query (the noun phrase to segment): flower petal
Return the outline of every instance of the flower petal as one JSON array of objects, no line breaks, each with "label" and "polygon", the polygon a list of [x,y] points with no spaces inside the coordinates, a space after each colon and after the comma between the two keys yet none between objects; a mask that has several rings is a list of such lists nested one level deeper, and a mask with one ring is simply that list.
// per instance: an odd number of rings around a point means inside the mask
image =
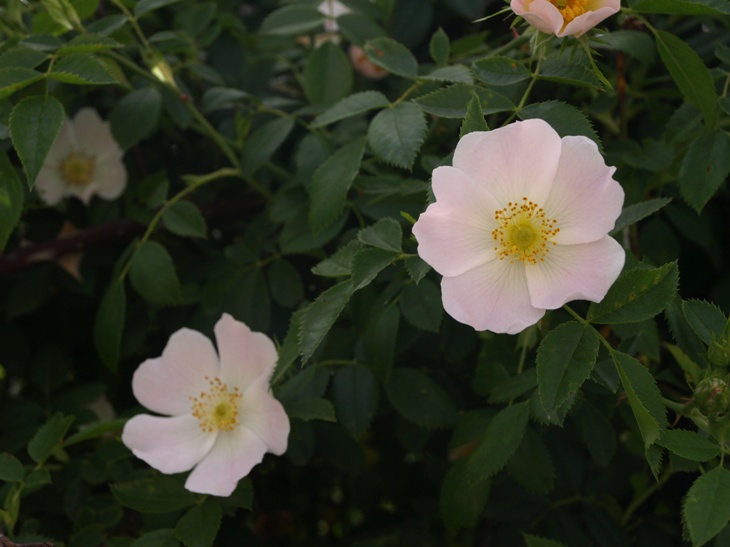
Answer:
[{"label": "flower petal", "polygon": [[193,492],[221,496],[229,496],[234,490],[239,480],[247,475],[254,466],[261,462],[266,451],[266,445],[257,435],[245,428],[237,428],[232,431],[221,432],[218,436],[214,445],[209,452],[190,474],[185,484],[185,488]]},{"label": "flower petal", "polygon": [[34,186],[42,200],[49,205],[54,205],[60,202],[66,193],[66,185],[57,166],[49,164],[46,160],[36,179]]},{"label": "flower petal", "polygon": [[561,37],[571,35],[579,37],[605,19],[618,12],[620,8],[620,0],[595,0],[587,5],[588,11],[577,17],[567,25],[561,32],[555,34]]},{"label": "flower petal", "polygon": [[558,34],[561,30],[564,24],[564,19],[559,10],[552,3],[547,0],[512,0],[510,6],[514,13],[522,17],[531,25],[541,31],[550,34]]},{"label": "flower petal", "polygon": [[290,427],[289,419],[281,404],[268,390],[268,385],[259,383],[252,386],[243,394],[242,401],[239,407],[239,418],[242,426],[250,430],[266,444],[268,451],[280,456],[286,452]]},{"label": "flower petal", "polygon": [[243,392],[251,385],[261,380],[267,384],[278,359],[276,349],[272,341],[264,334],[252,331],[247,325],[236,320],[228,314],[224,314],[215,326],[215,332],[220,358],[220,377],[227,384],[237,387]]},{"label": "flower petal", "polygon": [[537,322],[546,312],[542,309],[538,309],[531,304],[523,265],[519,262],[512,264],[507,260],[494,260],[454,277],[444,277],[442,281],[442,298],[445,311],[456,320],[469,325],[478,330],[488,330],[493,332],[514,334]]},{"label": "flower petal", "polygon": [[73,125],[79,149],[89,155],[98,156],[105,154],[114,154],[121,157],[122,152],[118,144],[112,135],[109,123],[101,119],[98,114],[93,108],[86,107],[79,110],[73,118]]},{"label": "flower petal", "polygon": [[615,168],[606,166],[597,146],[592,140],[582,136],[571,136],[563,138],[562,152],[554,184],[543,207],[548,218],[557,219],[560,231],[552,240],[559,244],[585,243],[598,240],[612,230],[621,211],[624,199],[624,192],[620,184],[612,178]]},{"label": "flower petal", "polygon": [[94,181],[97,193],[102,199],[111,200],[115,199],[121,195],[126,187],[127,177],[126,169],[120,157],[112,155],[98,156],[95,166]]},{"label": "flower petal", "polygon": [[531,301],[534,306],[547,309],[555,309],[572,300],[581,299],[596,302],[601,301],[622,270],[625,259],[625,251],[611,236],[605,236],[599,240],[588,244],[570,245],[559,245],[552,247],[542,263],[526,269],[527,279]]},{"label": "flower petal", "polygon": [[134,395],[141,404],[153,411],[161,414],[176,415],[191,413],[190,397],[208,388],[206,376],[212,378],[219,375],[218,359],[211,341],[199,332],[184,328],[174,333],[170,338],[161,357],[144,361],[134,373],[132,384]]},{"label": "flower petal", "polygon": [[142,414],[131,418],[125,425],[122,435],[122,442],[138,457],[157,470],[167,474],[183,472],[190,469],[203,459],[212,447],[215,441],[217,433],[206,433],[200,428],[198,420],[189,414],[175,417],[158,417]]},{"label": "flower petal", "polygon": [[454,153],[453,166],[461,170],[484,187],[504,206],[509,202],[513,202],[525,197],[537,203],[543,203],[547,196],[552,185],[559,161],[561,149],[561,138],[551,126],[541,119],[530,119],[487,132],[472,132],[463,137],[458,143]]},{"label": "flower petal", "polygon": [[451,276],[457,275],[495,258],[492,230],[496,227],[494,212],[500,208],[498,202],[484,188],[458,169],[451,167],[440,167],[434,170],[432,187],[437,200],[421,215],[413,228],[413,233],[418,241],[418,255],[441,274]]}]

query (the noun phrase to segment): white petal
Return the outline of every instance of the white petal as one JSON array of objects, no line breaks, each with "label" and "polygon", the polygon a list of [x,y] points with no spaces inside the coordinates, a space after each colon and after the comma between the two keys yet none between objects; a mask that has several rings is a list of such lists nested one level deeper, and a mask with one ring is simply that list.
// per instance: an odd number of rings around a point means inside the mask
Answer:
[{"label": "white petal", "polygon": [[66,191],[66,185],[57,167],[45,163],[38,175],[34,186],[43,201],[49,205],[54,205],[60,202],[64,196]]},{"label": "white petal", "polygon": [[451,167],[439,167],[433,171],[433,189],[437,199],[436,203],[432,204],[420,216],[413,228],[413,233],[418,241],[418,255],[441,274],[451,276],[457,275],[495,258],[494,242],[491,232],[497,225],[494,219],[494,212],[500,208],[499,203],[489,193],[458,169]]},{"label": "white petal", "polygon": [[280,456],[286,452],[290,426],[288,417],[281,404],[268,390],[268,385],[256,384],[247,390],[243,395],[241,404],[239,408],[239,419],[242,427],[249,429],[265,443],[268,451]]},{"label": "white petal", "polygon": [[235,488],[239,480],[246,476],[255,465],[261,462],[266,451],[266,446],[261,439],[248,429],[244,428],[237,428],[232,431],[221,432],[211,450],[195,468],[186,481],[185,488],[193,492],[221,496],[229,496]]},{"label": "white petal", "polygon": [[203,432],[197,419],[190,414],[176,417],[156,417],[142,414],[131,418],[125,425],[122,435],[122,441],[136,456],[163,473],[171,474],[187,471],[203,459],[213,445],[217,434]]},{"label": "white petal", "polygon": [[197,396],[201,391],[210,388],[205,376],[213,378],[219,375],[217,355],[211,341],[199,332],[183,328],[174,333],[170,338],[160,358],[146,360],[139,366],[133,377],[132,384],[134,395],[140,403],[152,411],[162,414],[175,415],[188,414],[191,410],[190,396]]},{"label": "white petal", "polygon": [[112,135],[109,123],[101,119],[96,111],[92,108],[87,107],[79,110],[74,117],[73,122],[76,137],[79,149],[84,152],[90,155],[97,156],[104,154],[113,154],[120,155],[122,151]]},{"label": "white petal", "polygon": [[610,236],[606,236],[599,240],[588,244],[570,245],[559,245],[552,247],[543,262],[526,269],[527,279],[532,304],[537,307],[548,309],[555,309],[572,300],[581,299],[600,303],[622,270],[625,259],[624,249]]},{"label": "white petal", "polygon": [[483,185],[504,206],[510,201],[517,201],[525,197],[539,204],[544,203],[554,179],[560,157],[561,139],[554,129],[540,118],[513,123],[501,128],[486,132],[472,132],[463,137],[459,142],[454,153],[453,166],[461,170],[477,182]]},{"label": "white petal", "polygon": [[278,357],[274,344],[266,335],[256,332],[252,332],[248,326],[227,314],[224,314],[214,327],[220,358],[220,378],[230,386],[238,387],[243,392],[251,385],[259,381],[267,383],[275,367]]},{"label": "white petal", "polygon": [[624,192],[619,183],[612,178],[615,168],[607,166],[595,143],[586,137],[580,136],[563,137],[562,152],[554,183],[543,207],[548,218],[557,220],[560,231],[552,240],[559,244],[570,244],[591,242],[603,237],[612,229],[621,211],[624,199]]},{"label": "white petal", "polygon": [[125,167],[121,159],[112,155],[98,156],[95,168],[94,177],[96,188],[96,193],[102,198],[108,200],[112,200],[117,198],[123,193],[126,186],[127,179],[127,175]]},{"label": "white petal", "polygon": [[445,311],[455,319],[471,326],[477,330],[488,330],[493,332],[514,334],[537,322],[544,314],[544,309],[538,309],[531,304],[524,271],[525,267],[520,263],[511,264],[506,260],[494,260],[455,277],[444,277],[442,281],[442,298]]}]

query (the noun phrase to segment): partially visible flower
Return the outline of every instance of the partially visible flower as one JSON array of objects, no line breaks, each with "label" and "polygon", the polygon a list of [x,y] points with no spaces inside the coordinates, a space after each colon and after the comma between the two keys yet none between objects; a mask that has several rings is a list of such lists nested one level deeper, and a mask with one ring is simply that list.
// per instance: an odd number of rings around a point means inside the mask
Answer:
[{"label": "partially visible flower", "polygon": [[117,198],[125,189],[127,178],[126,170],[122,160],[123,152],[111,133],[108,122],[102,121],[95,110],[87,107],[78,111],[73,119],[66,119],[57,138],[47,156],[43,166],[34,184],[43,200],[50,205],[58,204],[65,196],[76,196],[87,205],[95,193],[108,201]]},{"label": "partially visible flower", "polygon": [[369,60],[364,50],[356,45],[351,45],[348,50],[349,57],[355,70],[365,77],[372,80],[378,80],[384,78],[389,74],[388,71],[376,65]]},{"label": "partially visible flower", "polygon": [[350,9],[337,0],[323,0],[318,6],[318,11],[325,15],[324,27],[327,32],[339,32],[339,27],[336,20],[339,16],[352,12]]},{"label": "partially visible flower", "polygon": [[217,353],[211,341],[199,332],[183,328],[172,334],[161,357],[144,361],[133,375],[132,388],[137,400],[152,411],[171,417],[138,415],[128,421],[122,434],[122,441],[135,455],[163,473],[179,473],[193,469],[184,486],[190,491],[221,496],[230,496],[239,481],[269,452],[280,455],[286,451],[290,425],[283,407],[270,393],[269,381],[277,360],[276,347],[266,335],[252,331],[244,324],[225,313],[215,326]]},{"label": "partially visible flower", "polygon": [[556,309],[572,299],[600,302],[623,268],[625,254],[621,246],[607,234],[613,227],[622,207],[624,196],[621,186],[612,178],[615,168],[607,167],[595,143],[582,135],[561,138],[545,121],[534,119],[515,123],[493,131],[469,133],[460,140],[454,153],[453,167],[444,166],[434,169],[432,185],[436,199],[419,218],[412,231],[418,242],[418,254],[442,276],[442,298],[445,310],[454,318],[477,329],[503,333],[516,333],[537,322],[548,309]]},{"label": "partially visible flower", "polygon": [[620,8],[620,0],[511,0],[511,8],[517,15],[521,16],[531,25],[543,32],[561,37],[572,35],[577,38],[608,17],[618,12]]}]

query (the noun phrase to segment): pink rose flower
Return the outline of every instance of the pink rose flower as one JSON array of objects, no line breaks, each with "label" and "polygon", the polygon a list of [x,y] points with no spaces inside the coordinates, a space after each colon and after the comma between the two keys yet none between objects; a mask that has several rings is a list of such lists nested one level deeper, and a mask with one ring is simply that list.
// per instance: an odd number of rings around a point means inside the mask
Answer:
[{"label": "pink rose flower", "polygon": [[95,193],[105,200],[113,200],[120,196],[126,187],[127,177],[126,169],[122,160],[123,152],[112,135],[108,122],[102,121],[95,110],[87,107],[79,110],[73,119],[66,119],[57,138],[47,156],[34,185],[43,201],[50,205],[55,205],[67,196],[75,196],[87,205]]},{"label": "pink rose flower", "polygon": [[442,299],[446,312],[459,321],[480,330],[514,334],[537,322],[548,309],[555,309],[576,298],[600,302],[623,268],[625,257],[624,249],[608,235],[622,209],[624,191],[612,177],[615,168],[607,167],[595,143],[584,136],[569,136],[562,138],[545,121],[534,119],[515,123],[493,131],[469,133],[460,140],[454,153],[453,167],[444,166],[434,169],[432,185],[436,199],[419,218],[413,229],[418,245],[418,254],[442,276]]},{"label": "pink rose flower", "polygon": [[164,474],[180,473],[192,469],[184,488],[194,492],[222,496],[230,495],[240,480],[269,452],[280,455],[286,451],[290,425],[283,407],[270,393],[269,381],[277,360],[276,347],[266,335],[252,331],[225,313],[215,326],[217,353],[211,341],[199,332],[183,328],[172,334],[161,357],[144,361],[134,374],[132,384],[134,394],[139,402],[154,412],[169,416],[163,417],[142,414],[132,418],[126,423],[121,440],[136,456]]},{"label": "pink rose flower", "polygon": [[369,60],[364,50],[358,46],[354,45],[350,45],[348,52],[351,62],[356,71],[368,79],[373,80],[377,80],[385,78],[389,73],[388,71],[376,65]]},{"label": "pink rose flower", "polygon": [[560,37],[571,35],[578,37],[586,32],[608,17],[618,12],[620,8],[620,0],[511,0],[511,9],[518,15],[523,17],[528,23],[544,33],[554,34]]}]

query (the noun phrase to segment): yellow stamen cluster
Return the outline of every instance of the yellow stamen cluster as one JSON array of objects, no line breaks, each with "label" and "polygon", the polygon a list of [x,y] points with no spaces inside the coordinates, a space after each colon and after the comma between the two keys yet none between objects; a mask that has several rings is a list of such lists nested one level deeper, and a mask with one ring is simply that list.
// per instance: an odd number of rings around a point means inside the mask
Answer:
[{"label": "yellow stamen cluster", "polygon": [[534,264],[544,261],[544,255],[549,252],[550,239],[561,230],[556,227],[557,221],[553,219],[547,219],[542,208],[524,196],[521,202],[509,202],[506,207],[495,212],[495,217],[498,227],[492,231],[493,239],[497,244],[494,248],[500,260],[509,259],[511,263],[518,261],[528,264]]},{"label": "yellow stamen cluster", "polygon": [[577,17],[585,13],[588,0],[550,0],[552,4],[557,7],[563,17],[565,26]]},{"label": "yellow stamen cluster", "polygon": [[238,416],[238,409],[242,395],[238,387],[231,389],[217,377],[212,379],[206,376],[210,389],[206,392],[202,392],[196,397],[190,397],[192,404],[192,415],[196,417],[202,430],[206,432],[221,431],[230,431],[239,425]]},{"label": "yellow stamen cluster", "polygon": [[78,152],[72,151],[60,162],[60,169],[61,175],[68,186],[87,186],[91,181],[94,173],[95,163],[94,158]]}]

